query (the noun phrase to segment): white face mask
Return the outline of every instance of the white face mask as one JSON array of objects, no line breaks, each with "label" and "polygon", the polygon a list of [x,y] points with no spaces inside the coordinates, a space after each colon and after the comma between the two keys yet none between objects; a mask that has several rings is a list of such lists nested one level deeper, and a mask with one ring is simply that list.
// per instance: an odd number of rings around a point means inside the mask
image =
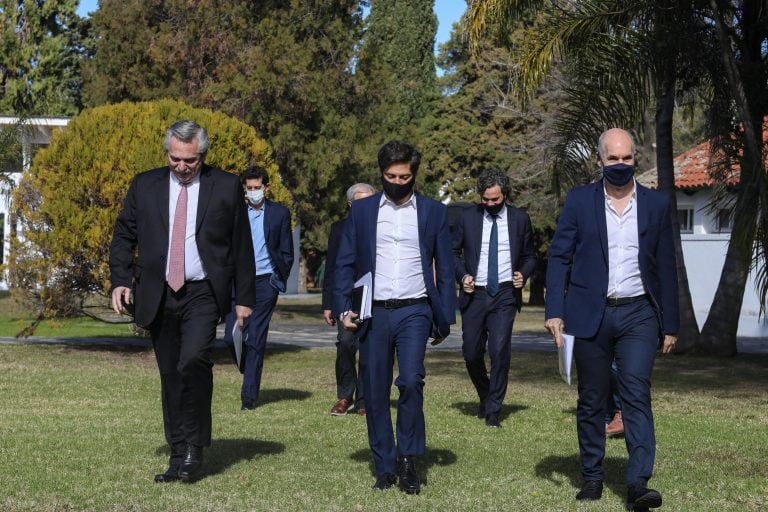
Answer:
[{"label": "white face mask", "polygon": [[261,189],[256,190],[246,191],[246,197],[249,202],[253,205],[259,205],[264,199],[264,191],[265,190]]}]

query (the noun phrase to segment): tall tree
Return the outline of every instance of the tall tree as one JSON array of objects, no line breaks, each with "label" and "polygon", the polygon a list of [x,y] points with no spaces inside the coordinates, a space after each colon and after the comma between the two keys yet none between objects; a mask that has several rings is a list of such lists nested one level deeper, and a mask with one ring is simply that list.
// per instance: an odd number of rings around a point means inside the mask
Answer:
[{"label": "tall tree", "polygon": [[76,15],[77,0],[0,0],[0,92],[0,113],[35,115],[75,115],[82,107],[80,92],[82,80],[80,66],[84,40],[89,23]]}]

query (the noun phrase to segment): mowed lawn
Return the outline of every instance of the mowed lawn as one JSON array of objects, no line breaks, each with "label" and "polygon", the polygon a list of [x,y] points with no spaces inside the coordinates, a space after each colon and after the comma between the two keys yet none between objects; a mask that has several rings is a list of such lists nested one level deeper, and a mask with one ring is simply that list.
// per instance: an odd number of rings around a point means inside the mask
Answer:
[{"label": "mowed lawn", "polygon": [[[407,496],[395,489],[377,493],[369,489],[374,480],[363,417],[332,417],[327,413],[335,399],[334,349],[268,349],[260,407],[254,411],[239,411],[239,375],[224,351],[216,353],[213,446],[207,451],[203,478],[194,484],[154,484],[152,475],[165,469],[168,454],[163,437],[158,373],[151,350],[67,345],[0,345],[0,511],[199,511],[282,510],[396,511],[405,510],[615,511],[623,509],[626,454],[622,438],[607,440],[606,490],[600,503],[578,504],[573,499],[580,483],[575,426],[576,391],[559,380],[554,352],[514,352],[502,429],[489,429],[475,416],[476,400],[458,350],[428,350],[425,395],[428,451],[419,468],[426,484],[419,496]],[[742,356],[732,359],[668,357],[657,360],[654,384],[658,453],[653,486],[664,494],[664,511],[768,511],[768,357]]]}]

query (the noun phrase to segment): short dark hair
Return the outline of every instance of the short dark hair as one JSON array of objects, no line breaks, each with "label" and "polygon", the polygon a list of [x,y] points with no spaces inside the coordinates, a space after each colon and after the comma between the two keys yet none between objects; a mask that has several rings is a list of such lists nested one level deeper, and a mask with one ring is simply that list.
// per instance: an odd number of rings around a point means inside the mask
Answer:
[{"label": "short dark hair", "polygon": [[241,183],[244,185],[247,180],[254,179],[261,179],[262,185],[267,187],[269,184],[269,175],[267,171],[264,167],[257,165],[253,165],[246,169],[240,176]]},{"label": "short dark hair", "polygon": [[511,191],[510,179],[506,173],[495,169],[488,169],[481,171],[477,178],[476,187],[478,194],[482,195],[486,190],[497,185],[500,186],[502,194],[507,198],[509,198]]},{"label": "short dark hair", "polygon": [[409,142],[398,140],[393,140],[382,145],[378,153],[378,163],[381,173],[385,172],[389,167],[395,164],[400,164],[407,163],[414,176],[417,172],[420,164],[420,153]]}]

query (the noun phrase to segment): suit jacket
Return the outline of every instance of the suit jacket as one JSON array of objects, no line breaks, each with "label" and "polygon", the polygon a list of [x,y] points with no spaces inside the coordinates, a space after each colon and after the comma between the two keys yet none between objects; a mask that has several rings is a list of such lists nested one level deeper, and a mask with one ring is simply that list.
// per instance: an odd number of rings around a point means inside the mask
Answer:
[{"label": "suit jacket", "polygon": [[[604,187],[602,181],[572,189],[568,194],[550,247],[546,283],[546,318],[563,318],[567,332],[581,338],[590,338],[596,334],[605,310],[608,285],[608,250]],[[678,290],[670,203],[663,194],[636,184],[636,201],[638,222],[639,266],[643,285],[659,318],[661,334],[676,334],[679,327]]]},{"label": "suit jacket", "polygon": [[[433,315],[433,337],[446,337],[449,333],[451,324],[455,323],[455,285],[453,281],[453,266],[450,234],[448,230],[446,207],[440,203],[415,193],[422,269],[427,293]],[[343,312],[349,310],[354,282],[367,273],[371,272],[375,290],[375,277],[377,222],[382,192],[354,201],[344,228],[336,261],[334,280],[334,311]],[[363,337],[369,323],[364,321],[359,330],[359,335]]]},{"label": "suit jacket", "polygon": [[[346,217],[338,221],[334,222],[331,226],[328,243],[328,247],[326,256],[324,276],[322,286],[322,306],[323,310],[333,310],[333,293],[335,268],[339,245],[346,221]],[[334,317],[342,312],[333,312]]]},{"label": "suit jacket", "polygon": [[[166,284],[166,263],[169,244],[169,167],[163,167],[137,174],[132,181],[116,223],[110,250],[109,262],[112,286],[134,286],[135,322],[142,327],[148,326],[157,315]],[[237,305],[253,306],[255,296],[255,263],[242,187],[237,176],[204,164],[200,171],[200,182],[195,237],[202,264],[210,282],[222,317],[231,310],[231,293],[234,282]]]},{"label": "suit jacket", "polygon": [[265,199],[264,222],[264,234],[267,250],[275,269],[275,274],[270,282],[279,292],[286,292],[287,282],[294,259],[294,249],[292,236],[290,211],[283,205]]},{"label": "suit jacket", "polygon": [[[473,296],[464,292],[461,285],[462,278],[466,275],[476,276],[482,244],[484,209],[482,205],[473,205],[463,209],[453,228],[453,247],[455,274],[456,280],[459,284],[459,307],[463,310],[468,304]],[[532,230],[529,216],[525,211],[507,204],[506,208],[512,272],[520,271],[525,281],[535,269],[536,263],[532,238]],[[522,306],[522,288],[514,288],[517,310],[520,311]]]}]

